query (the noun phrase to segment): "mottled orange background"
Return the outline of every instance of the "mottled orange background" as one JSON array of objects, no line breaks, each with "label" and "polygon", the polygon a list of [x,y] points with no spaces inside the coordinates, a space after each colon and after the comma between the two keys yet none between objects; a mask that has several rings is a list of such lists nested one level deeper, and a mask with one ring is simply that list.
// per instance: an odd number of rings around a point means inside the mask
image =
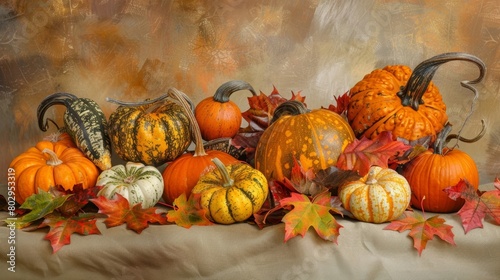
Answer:
[{"label": "mottled orange background", "polygon": [[[108,0],[4,1],[0,2],[0,104],[1,110],[0,139],[2,152],[0,157],[1,183],[6,182],[6,170],[11,160],[46,135],[37,128],[36,108],[43,97],[58,91],[70,92],[78,96],[91,98],[100,104],[107,116],[117,107],[105,101],[106,97],[132,101],[160,96],[168,87],[175,87],[187,93],[195,103],[214,92],[223,82],[234,79],[246,80],[257,90],[270,93],[274,86],[286,97],[301,90],[310,109],[334,103],[334,97],[344,93],[365,75],[374,69],[390,64],[403,64],[413,67],[423,60],[444,52],[466,52],[481,58],[488,67],[486,78],[477,86],[480,97],[462,135],[470,138],[479,132],[481,118],[487,122],[487,135],[475,144],[462,143],[459,148],[469,153],[479,165],[482,184],[491,182],[500,172],[500,2],[496,0],[472,1],[458,0],[442,1],[420,0],[392,1],[388,0],[366,1],[346,1],[292,0],[288,1],[248,0],[200,1]],[[451,62],[439,68],[434,79],[444,97],[452,123],[460,125],[471,106],[472,94],[460,86],[459,81],[475,79],[478,75],[477,66],[463,62]],[[248,91],[232,96],[244,111],[247,107]],[[63,109],[56,105],[47,115],[61,121]]]}]

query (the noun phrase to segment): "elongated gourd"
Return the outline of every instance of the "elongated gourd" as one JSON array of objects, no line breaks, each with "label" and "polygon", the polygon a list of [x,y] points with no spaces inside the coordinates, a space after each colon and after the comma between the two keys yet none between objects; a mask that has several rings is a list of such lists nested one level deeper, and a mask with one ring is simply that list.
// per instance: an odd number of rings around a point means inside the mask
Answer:
[{"label": "elongated gourd", "polygon": [[111,145],[109,137],[107,133],[107,123],[106,118],[99,105],[93,100],[86,98],[80,98],[70,93],[55,93],[46,97],[39,105],[37,109],[37,115],[39,128],[43,131],[47,131],[48,127],[48,121],[44,119],[44,115],[48,108],[54,105],[64,105],[66,108],[63,118],[65,127],[65,131],[69,134],[78,147],[94,164],[102,170],[110,169],[111,165]]}]

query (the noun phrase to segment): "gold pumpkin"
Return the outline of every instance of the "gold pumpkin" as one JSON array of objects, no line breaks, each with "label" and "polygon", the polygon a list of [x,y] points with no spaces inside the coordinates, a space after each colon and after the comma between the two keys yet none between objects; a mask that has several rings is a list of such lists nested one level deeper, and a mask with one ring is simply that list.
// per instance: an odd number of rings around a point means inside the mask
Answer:
[{"label": "gold pumpkin", "polygon": [[389,168],[382,168],[378,166],[372,166],[368,174],[358,180],[350,182],[343,186],[339,190],[339,197],[343,204],[344,208],[352,213],[356,219],[367,222],[376,223],[381,223],[395,219],[402,215],[409,205],[411,198],[411,189],[406,179],[395,171]]},{"label": "gold pumpkin", "polygon": [[259,211],[266,200],[269,192],[266,178],[261,172],[242,162],[228,165],[224,165],[218,158],[214,158],[213,161],[217,168],[201,176],[198,182],[192,190],[192,194],[201,194],[201,204],[202,208],[207,210],[207,214],[209,219],[217,223],[224,224],[230,224],[245,221],[258,211]]}]

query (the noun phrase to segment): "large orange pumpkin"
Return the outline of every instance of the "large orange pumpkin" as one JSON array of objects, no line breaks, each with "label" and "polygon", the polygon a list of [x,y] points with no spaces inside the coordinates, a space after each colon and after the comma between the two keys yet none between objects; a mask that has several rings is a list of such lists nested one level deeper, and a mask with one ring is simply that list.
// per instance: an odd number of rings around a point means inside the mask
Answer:
[{"label": "large orange pumpkin", "polygon": [[91,161],[77,148],[68,147],[63,144],[46,141],[40,141],[35,146],[30,148],[13,159],[9,167],[15,170],[16,188],[15,192],[17,201],[20,205],[30,196],[37,193],[39,188],[46,191],[53,186],[60,185],[66,190],[72,190],[75,184],[81,184],[84,189],[95,185],[99,172],[95,164]]},{"label": "large orange pumpkin", "polygon": [[180,98],[181,94],[178,90],[174,89],[170,92],[179,98],[181,104],[184,108],[190,123],[195,142],[195,148],[194,152],[185,153],[168,164],[162,173],[164,184],[163,198],[166,203],[171,203],[184,192],[188,197],[201,176],[205,173],[216,167],[212,160],[213,158],[217,158],[225,164],[229,164],[239,162],[234,157],[222,151],[214,150],[205,150],[200,130],[194,115],[186,101]]},{"label": "large orange pumpkin", "polygon": [[335,165],[340,155],[348,144],[354,141],[354,133],[345,119],[335,112],[325,109],[317,109],[309,111],[301,101],[286,101],[276,108],[271,125],[262,134],[257,145],[255,155],[255,167],[263,173],[268,180],[282,181],[285,177],[289,178],[296,159],[305,170],[312,168],[316,171]]},{"label": "large orange pumpkin", "polygon": [[430,136],[433,141],[437,134],[444,126],[448,119],[446,112],[446,106],[438,89],[431,80],[435,72],[441,64],[454,60],[465,60],[475,63],[481,67],[485,64],[474,56],[463,53],[446,53],[431,58],[419,64],[412,72],[409,67],[402,65],[387,66],[382,69],[377,69],[367,75],[352,88],[349,93],[350,98],[347,111],[348,120],[357,138],[363,136],[372,139],[383,131],[391,131],[394,138],[400,137],[410,141]]},{"label": "large orange pumpkin", "polygon": [[229,99],[234,92],[242,90],[249,90],[256,97],[256,93],[252,86],[246,82],[238,80],[233,80],[223,84],[218,88],[213,96],[206,98],[199,102],[195,109],[195,117],[198,123],[203,139],[208,141],[220,138],[231,137],[235,136],[239,131],[242,121],[242,114],[238,105]]},{"label": "large orange pumpkin", "polygon": [[[478,169],[473,159],[466,153],[457,149],[451,149],[444,147],[451,129],[451,126],[447,125],[439,134],[433,149],[430,149],[422,153],[403,166],[402,173],[409,183],[412,191],[411,203],[412,207],[430,212],[445,213],[449,213],[458,211],[464,203],[463,199],[452,200],[442,189],[456,185],[461,179],[465,179],[477,190],[479,183],[479,174]],[[483,131],[474,141],[480,139],[484,130]]]}]

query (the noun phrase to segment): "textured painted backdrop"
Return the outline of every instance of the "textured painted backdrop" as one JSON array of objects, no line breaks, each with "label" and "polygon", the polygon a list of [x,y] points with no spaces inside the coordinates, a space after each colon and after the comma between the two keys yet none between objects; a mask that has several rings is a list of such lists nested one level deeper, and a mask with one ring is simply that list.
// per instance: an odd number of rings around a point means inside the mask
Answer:
[{"label": "textured painted backdrop", "polygon": [[[0,103],[1,183],[5,183],[7,166],[13,158],[47,134],[38,130],[35,113],[41,99],[55,91],[64,91],[96,100],[108,116],[117,107],[105,101],[106,96],[130,101],[159,96],[169,87],[175,87],[187,93],[196,102],[213,93],[220,84],[230,79],[244,79],[258,90],[269,94],[274,86],[286,97],[301,90],[310,109],[333,103],[334,97],[344,93],[365,75],[374,69],[390,64],[403,64],[413,67],[423,60],[443,52],[465,52],[478,56],[488,67],[486,78],[477,86],[481,95],[474,108],[474,112],[462,135],[470,138],[478,133],[481,118],[487,122],[487,135],[475,144],[461,144],[459,148],[472,155],[479,167],[482,183],[490,182],[500,174],[500,47],[500,2],[496,0],[464,0],[434,1],[430,0],[324,1],[306,0],[302,1],[236,0],[213,1],[95,0],[13,1],[0,0]],[[471,106],[472,94],[460,86],[459,81],[477,78],[477,67],[463,62],[452,62],[440,67],[434,79],[444,97],[452,123],[460,125]],[[64,109],[56,106],[47,113],[59,121]],[[243,93],[233,98],[245,110],[248,96]]]}]

